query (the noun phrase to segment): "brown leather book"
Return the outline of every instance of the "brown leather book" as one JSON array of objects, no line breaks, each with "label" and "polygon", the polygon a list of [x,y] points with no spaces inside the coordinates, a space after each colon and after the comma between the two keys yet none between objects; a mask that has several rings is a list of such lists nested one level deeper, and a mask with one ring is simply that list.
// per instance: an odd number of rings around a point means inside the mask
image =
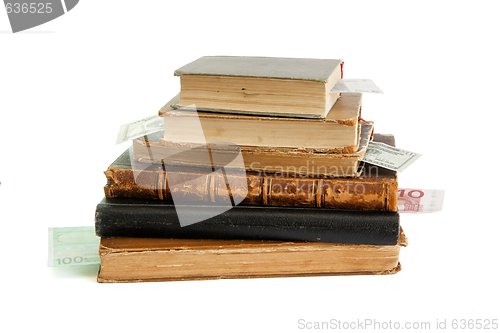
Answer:
[{"label": "brown leather book", "polygon": [[392,274],[400,271],[399,258],[400,247],[407,245],[407,239],[401,230],[400,242],[395,245],[354,245],[308,242],[245,241],[237,240],[192,240],[149,238],[127,238],[121,237],[101,238],[100,249],[101,267],[97,278],[98,282],[133,282],[214,279],[333,275],[372,274]]},{"label": "brown leather book", "polygon": [[[361,210],[388,211],[393,212],[397,211],[397,176],[395,172],[369,165],[365,165],[362,174],[356,178],[345,177],[329,178],[305,177],[294,177],[276,174],[264,175],[250,172],[246,172],[247,190],[242,205],[312,207]],[[128,149],[109,166],[105,174],[107,178],[107,184],[104,188],[106,198],[129,198],[161,200],[172,203],[172,192],[180,193],[189,196],[190,200],[198,203],[217,202],[229,203],[230,196],[242,196],[235,187],[228,194],[227,183],[220,173],[212,173],[199,168],[177,167],[168,167],[169,175],[162,164],[146,164],[136,163],[132,166]],[[378,141],[394,145],[394,137],[390,135],[377,135],[373,138]],[[192,186],[186,187],[183,179],[189,179]],[[193,179],[197,180],[193,186]]]}]

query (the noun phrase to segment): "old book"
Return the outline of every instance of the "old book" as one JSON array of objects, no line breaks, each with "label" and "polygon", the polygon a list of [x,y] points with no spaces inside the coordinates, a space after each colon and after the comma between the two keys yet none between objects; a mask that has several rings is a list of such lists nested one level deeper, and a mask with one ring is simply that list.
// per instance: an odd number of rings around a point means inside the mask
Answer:
[{"label": "old book", "polygon": [[[315,207],[358,210],[397,211],[397,196],[398,182],[396,172],[370,165],[366,165],[358,178],[346,177],[323,178],[313,177],[288,176],[282,174],[247,172],[245,198],[240,205],[276,206]],[[131,151],[127,150],[112,163],[105,172],[107,183],[104,189],[106,198],[131,198],[161,200],[167,203],[172,203],[172,193],[185,195],[189,195],[193,203],[202,204],[216,203],[229,204],[233,193],[240,193],[240,189],[231,188],[231,192],[227,190],[227,182],[222,173],[214,173],[211,169],[177,166],[166,166],[159,163],[150,164],[131,161]],[[374,141],[394,145],[394,137],[390,135],[382,135],[374,134]],[[239,173],[232,175],[229,169],[226,177],[243,177]],[[185,186],[188,180],[192,186]],[[144,141],[140,142],[143,149]]]},{"label": "old book", "polygon": [[220,142],[229,143],[240,146],[253,146],[261,148],[292,148],[311,149],[324,152],[352,152],[357,150],[359,143],[359,120],[361,113],[361,94],[344,94],[338,100],[324,119],[314,119],[292,118],[265,116],[255,116],[236,114],[209,112],[197,112],[193,109],[173,109],[167,104],[158,112],[164,119],[165,125],[164,140],[173,143],[207,144]]},{"label": "old book", "polygon": [[399,258],[400,248],[408,243],[402,231],[398,243],[394,245],[351,245],[313,242],[283,242],[261,241],[170,239],[105,237],[101,239],[99,251],[101,259],[101,265],[98,277],[98,282],[133,282],[210,279],[303,276],[366,274],[391,274],[400,271]]},{"label": "old book", "polygon": [[[305,241],[315,241],[350,244],[393,245],[397,243],[399,235],[399,216],[397,212],[373,212],[319,208],[275,207],[243,206],[235,206],[221,213],[221,207],[217,205],[178,205],[166,204],[159,201],[148,201],[133,199],[104,199],[97,205],[95,217],[96,235],[103,237],[149,237],[172,238],[235,239]],[[187,226],[180,226],[178,211],[182,212],[184,220],[201,221]]]},{"label": "old book", "polygon": [[313,59],[253,57],[217,56],[206,56],[198,59],[176,70],[175,75],[180,76],[181,90],[179,106],[195,105],[199,109],[222,112],[274,115],[295,117],[325,118],[339,96],[339,93],[331,93],[332,88],[342,76],[342,61],[331,59]]},{"label": "old book", "polygon": [[[324,151],[315,149],[289,148],[270,148],[250,146],[242,146],[236,147],[242,158],[245,170],[249,172],[256,172],[262,174],[276,173],[304,177],[352,177],[359,176],[361,163],[372,135],[373,125],[365,122],[361,122],[361,129],[360,142],[358,148],[355,152],[349,153]],[[208,145],[176,144],[163,140],[156,135],[149,135],[147,139],[141,138],[134,140],[132,152],[133,161],[146,164],[164,164],[191,167],[218,168],[232,169],[232,165],[221,164],[220,161],[231,161],[236,153],[233,145],[228,150],[226,145]],[[206,159],[207,151],[220,157],[216,160]]]}]

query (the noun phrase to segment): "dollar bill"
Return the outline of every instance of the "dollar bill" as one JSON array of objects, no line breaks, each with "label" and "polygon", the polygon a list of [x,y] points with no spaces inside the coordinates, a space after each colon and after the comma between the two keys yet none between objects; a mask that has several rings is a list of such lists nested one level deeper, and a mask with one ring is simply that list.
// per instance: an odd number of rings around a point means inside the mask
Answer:
[{"label": "dollar bill", "polygon": [[343,79],[338,81],[332,89],[331,92],[350,93],[383,93],[383,91],[375,84],[373,80],[367,79]]},{"label": "dollar bill", "polygon": [[164,127],[164,119],[157,115],[155,115],[150,117],[135,121],[131,123],[125,124],[120,127],[116,143],[119,144],[126,141],[138,138],[143,136],[161,131],[163,131]]},{"label": "dollar bill", "polygon": [[100,238],[95,235],[95,230],[93,226],[87,227],[75,227],[53,228],[49,228],[48,233],[49,249],[48,266],[53,267],[99,264],[100,262],[98,251],[99,243]]},{"label": "dollar bill", "polygon": [[400,188],[398,191],[398,211],[405,213],[425,213],[436,212],[442,210],[444,199],[444,190],[430,189],[422,189]]},{"label": "dollar bill", "polygon": [[398,148],[379,142],[370,142],[366,151],[363,161],[375,165],[388,169],[393,170],[398,172],[403,170],[411,164],[417,159],[421,156],[420,154]]}]

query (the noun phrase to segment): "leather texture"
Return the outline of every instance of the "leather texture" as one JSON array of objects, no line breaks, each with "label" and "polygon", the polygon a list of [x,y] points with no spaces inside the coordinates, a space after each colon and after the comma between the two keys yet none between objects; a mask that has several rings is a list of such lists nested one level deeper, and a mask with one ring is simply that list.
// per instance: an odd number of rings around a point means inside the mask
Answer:
[{"label": "leather texture", "polygon": [[[343,244],[397,245],[400,232],[399,216],[397,212],[372,212],[337,210],[317,208],[236,206],[226,212],[204,221],[183,227],[180,226],[174,206],[156,201],[146,201],[130,199],[105,199],[97,206],[95,218],[96,235],[103,237],[151,237],[209,239],[240,239],[328,242]],[[214,207],[201,205],[190,208],[192,216],[209,213]]]},{"label": "leather texture", "polygon": [[[289,176],[276,174],[261,175],[258,173],[246,172],[247,184],[246,190],[243,194],[236,188],[232,188],[232,196],[246,196],[242,204],[247,205],[312,207],[360,210],[389,211],[397,212],[397,192],[398,184],[396,172],[370,165],[366,165],[363,172],[359,178],[342,177],[330,178]],[[190,197],[190,201],[197,204],[202,204],[213,200],[226,204],[228,199],[226,182],[221,175],[211,173],[205,169],[192,167],[168,167],[168,173],[161,164],[142,164],[137,162],[132,166],[128,149],[116,160],[110,165],[105,173],[108,181],[104,189],[106,198],[131,198],[160,200],[171,203],[172,199],[171,193],[180,193]],[[374,140],[394,145],[394,137],[390,135],[382,135],[376,134]],[[196,184],[188,188],[181,185],[188,179],[193,183],[196,178]]]}]

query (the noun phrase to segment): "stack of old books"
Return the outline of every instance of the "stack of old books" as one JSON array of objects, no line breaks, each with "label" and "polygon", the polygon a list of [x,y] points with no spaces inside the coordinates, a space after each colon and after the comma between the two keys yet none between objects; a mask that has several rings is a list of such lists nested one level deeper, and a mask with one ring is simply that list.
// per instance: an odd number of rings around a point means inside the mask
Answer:
[{"label": "stack of old books", "polygon": [[339,60],[248,57],[203,57],[178,69],[175,73],[181,79],[181,92],[159,111],[166,126],[163,132],[135,139],[132,146],[110,165],[106,173],[105,199],[96,207],[96,232],[101,238],[100,252],[101,264],[98,280],[102,282],[117,282],[250,277],[296,276],[348,274],[387,274],[399,271],[399,249],[407,243],[400,228],[397,210],[397,177],[395,172],[363,163],[362,159],[371,139],[394,145],[393,136],[373,134],[373,123],[361,120],[361,94],[332,93],[333,87],[343,76],[343,62]]}]

